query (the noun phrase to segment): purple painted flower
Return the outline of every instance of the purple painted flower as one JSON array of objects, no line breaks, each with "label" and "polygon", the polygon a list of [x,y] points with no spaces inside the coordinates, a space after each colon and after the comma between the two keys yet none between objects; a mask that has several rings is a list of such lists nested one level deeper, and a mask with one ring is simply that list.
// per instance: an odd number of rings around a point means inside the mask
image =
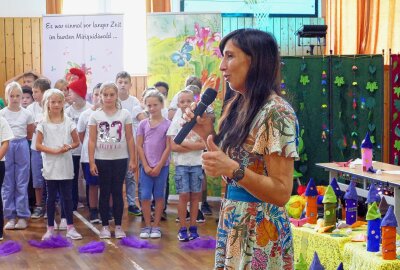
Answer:
[{"label": "purple painted flower", "polygon": [[251,263],[251,269],[256,270],[262,270],[267,268],[268,259],[267,255],[260,249],[256,248],[254,250],[254,254]]}]

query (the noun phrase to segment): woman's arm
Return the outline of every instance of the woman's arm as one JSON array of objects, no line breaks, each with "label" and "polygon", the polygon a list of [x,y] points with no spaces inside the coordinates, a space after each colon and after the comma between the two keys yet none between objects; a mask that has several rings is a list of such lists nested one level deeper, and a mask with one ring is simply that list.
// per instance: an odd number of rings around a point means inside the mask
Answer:
[{"label": "woman's arm", "polygon": [[130,159],[129,162],[129,167],[128,169],[133,172],[135,172],[137,168],[137,161],[135,147],[133,136],[132,128],[132,124],[126,124],[125,127],[125,132],[128,149]]},{"label": "woman's arm", "polygon": [[[264,160],[267,165],[268,176],[258,174],[246,168],[245,171],[244,178],[239,181],[238,185],[243,187],[250,193],[260,200],[280,206],[284,206],[289,199],[292,191],[293,181],[294,159],[280,156],[274,152],[273,154],[264,156]],[[231,159],[215,145],[211,136],[207,139],[208,150],[210,150],[202,155],[203,161],[203,167],[207,175],[214,176],[224,176],[232,178],[234,170],[239,168],[239,163]]]},{"label": "woman's arm", "polygon": [[93,176],[97,176],[98,175],[98,171],[97,167],[95,163],[94,155],[95,151],[97,136],[97,129],[96,125],[90,125],[89,128],[89,134],[88,151],[89,157],[90,171]]},{"label": "woman's arm", "polygon": [[4,140],[1,144],[0,149],[0,160],[3,159],[6,154],[7,150],[8,150],[9,142],[7,139],[5,142]]}]

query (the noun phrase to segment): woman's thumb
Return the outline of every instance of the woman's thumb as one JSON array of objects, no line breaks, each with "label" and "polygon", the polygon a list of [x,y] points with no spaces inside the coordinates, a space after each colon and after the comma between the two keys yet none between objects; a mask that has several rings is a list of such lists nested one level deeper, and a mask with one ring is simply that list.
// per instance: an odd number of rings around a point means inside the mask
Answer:
[{"label": "woman's thumb", "polygon": [[210,151],[217,151],[219,150],[218,146],[214,143],[214,140],[213,135],[209,135],[207,138],[207,150]]}]

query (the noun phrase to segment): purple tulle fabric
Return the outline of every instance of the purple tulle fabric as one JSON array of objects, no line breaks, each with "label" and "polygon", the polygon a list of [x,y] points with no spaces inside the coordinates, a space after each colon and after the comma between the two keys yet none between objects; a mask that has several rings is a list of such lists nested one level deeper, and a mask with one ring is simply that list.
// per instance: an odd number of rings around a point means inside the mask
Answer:
[{"label": "purple tulle fabric", "polygon": [[216,247],[216,241],[214,238],[210,237],[199,237],[199,238],[192,240],[189,242],[183,243],[181,246],[182,249],[198,250],[203,249],[215,249]]},{"label": "purple tulle fabric", "polygon": [[158,248],[158,246],[150,243],[149,241],[139,239],[133,236],[128,236],[130,237],[125,237],[121,239],[120,244],[124,246],[141,249],[147,248],[148,249],[154,249]]},{"label": "purple tulle fabric", "polygon": [[78,248],[78,251],[81,253],[88,253],[92,254],[97,253],[103,253],[105,249],[105,243],[100,241],[92,241]]},{"label": "purple tulle fabric", "polygon": [[65,238],[60,235],[56,235],[58,236],[53,236],[49,239],[41,241],[33,240],[29,240],[28,243],[32,246],[43,249],[50,249],[57,248],[68,247],[72,246],[71,242],[66,238]]},{"label": "purple tulle fabric", "polygon": [[11,254],[19,252],[22,248],[21,244],[15,241],[9,240],[0,245],[0,257],[5,256],[11,255]]}]

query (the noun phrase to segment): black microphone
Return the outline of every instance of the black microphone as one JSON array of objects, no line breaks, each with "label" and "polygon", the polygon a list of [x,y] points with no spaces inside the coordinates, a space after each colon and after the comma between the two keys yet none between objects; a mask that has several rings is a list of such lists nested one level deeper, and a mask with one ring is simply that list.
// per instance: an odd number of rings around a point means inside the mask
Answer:
[{"label": "black microphone", "polygon": [[207,108],[215,99],[217,95],[217,91],[211,88],[207,88],[203,95],[202,94],[201,99],[196,108],[194,111],[194,116],[191,120],[191,121],[184,124],[174,139],[175,144],[181,144],[182,142],[186,137],[192,129],[196,123],[196,120],[197,116],[201,116]]}]

